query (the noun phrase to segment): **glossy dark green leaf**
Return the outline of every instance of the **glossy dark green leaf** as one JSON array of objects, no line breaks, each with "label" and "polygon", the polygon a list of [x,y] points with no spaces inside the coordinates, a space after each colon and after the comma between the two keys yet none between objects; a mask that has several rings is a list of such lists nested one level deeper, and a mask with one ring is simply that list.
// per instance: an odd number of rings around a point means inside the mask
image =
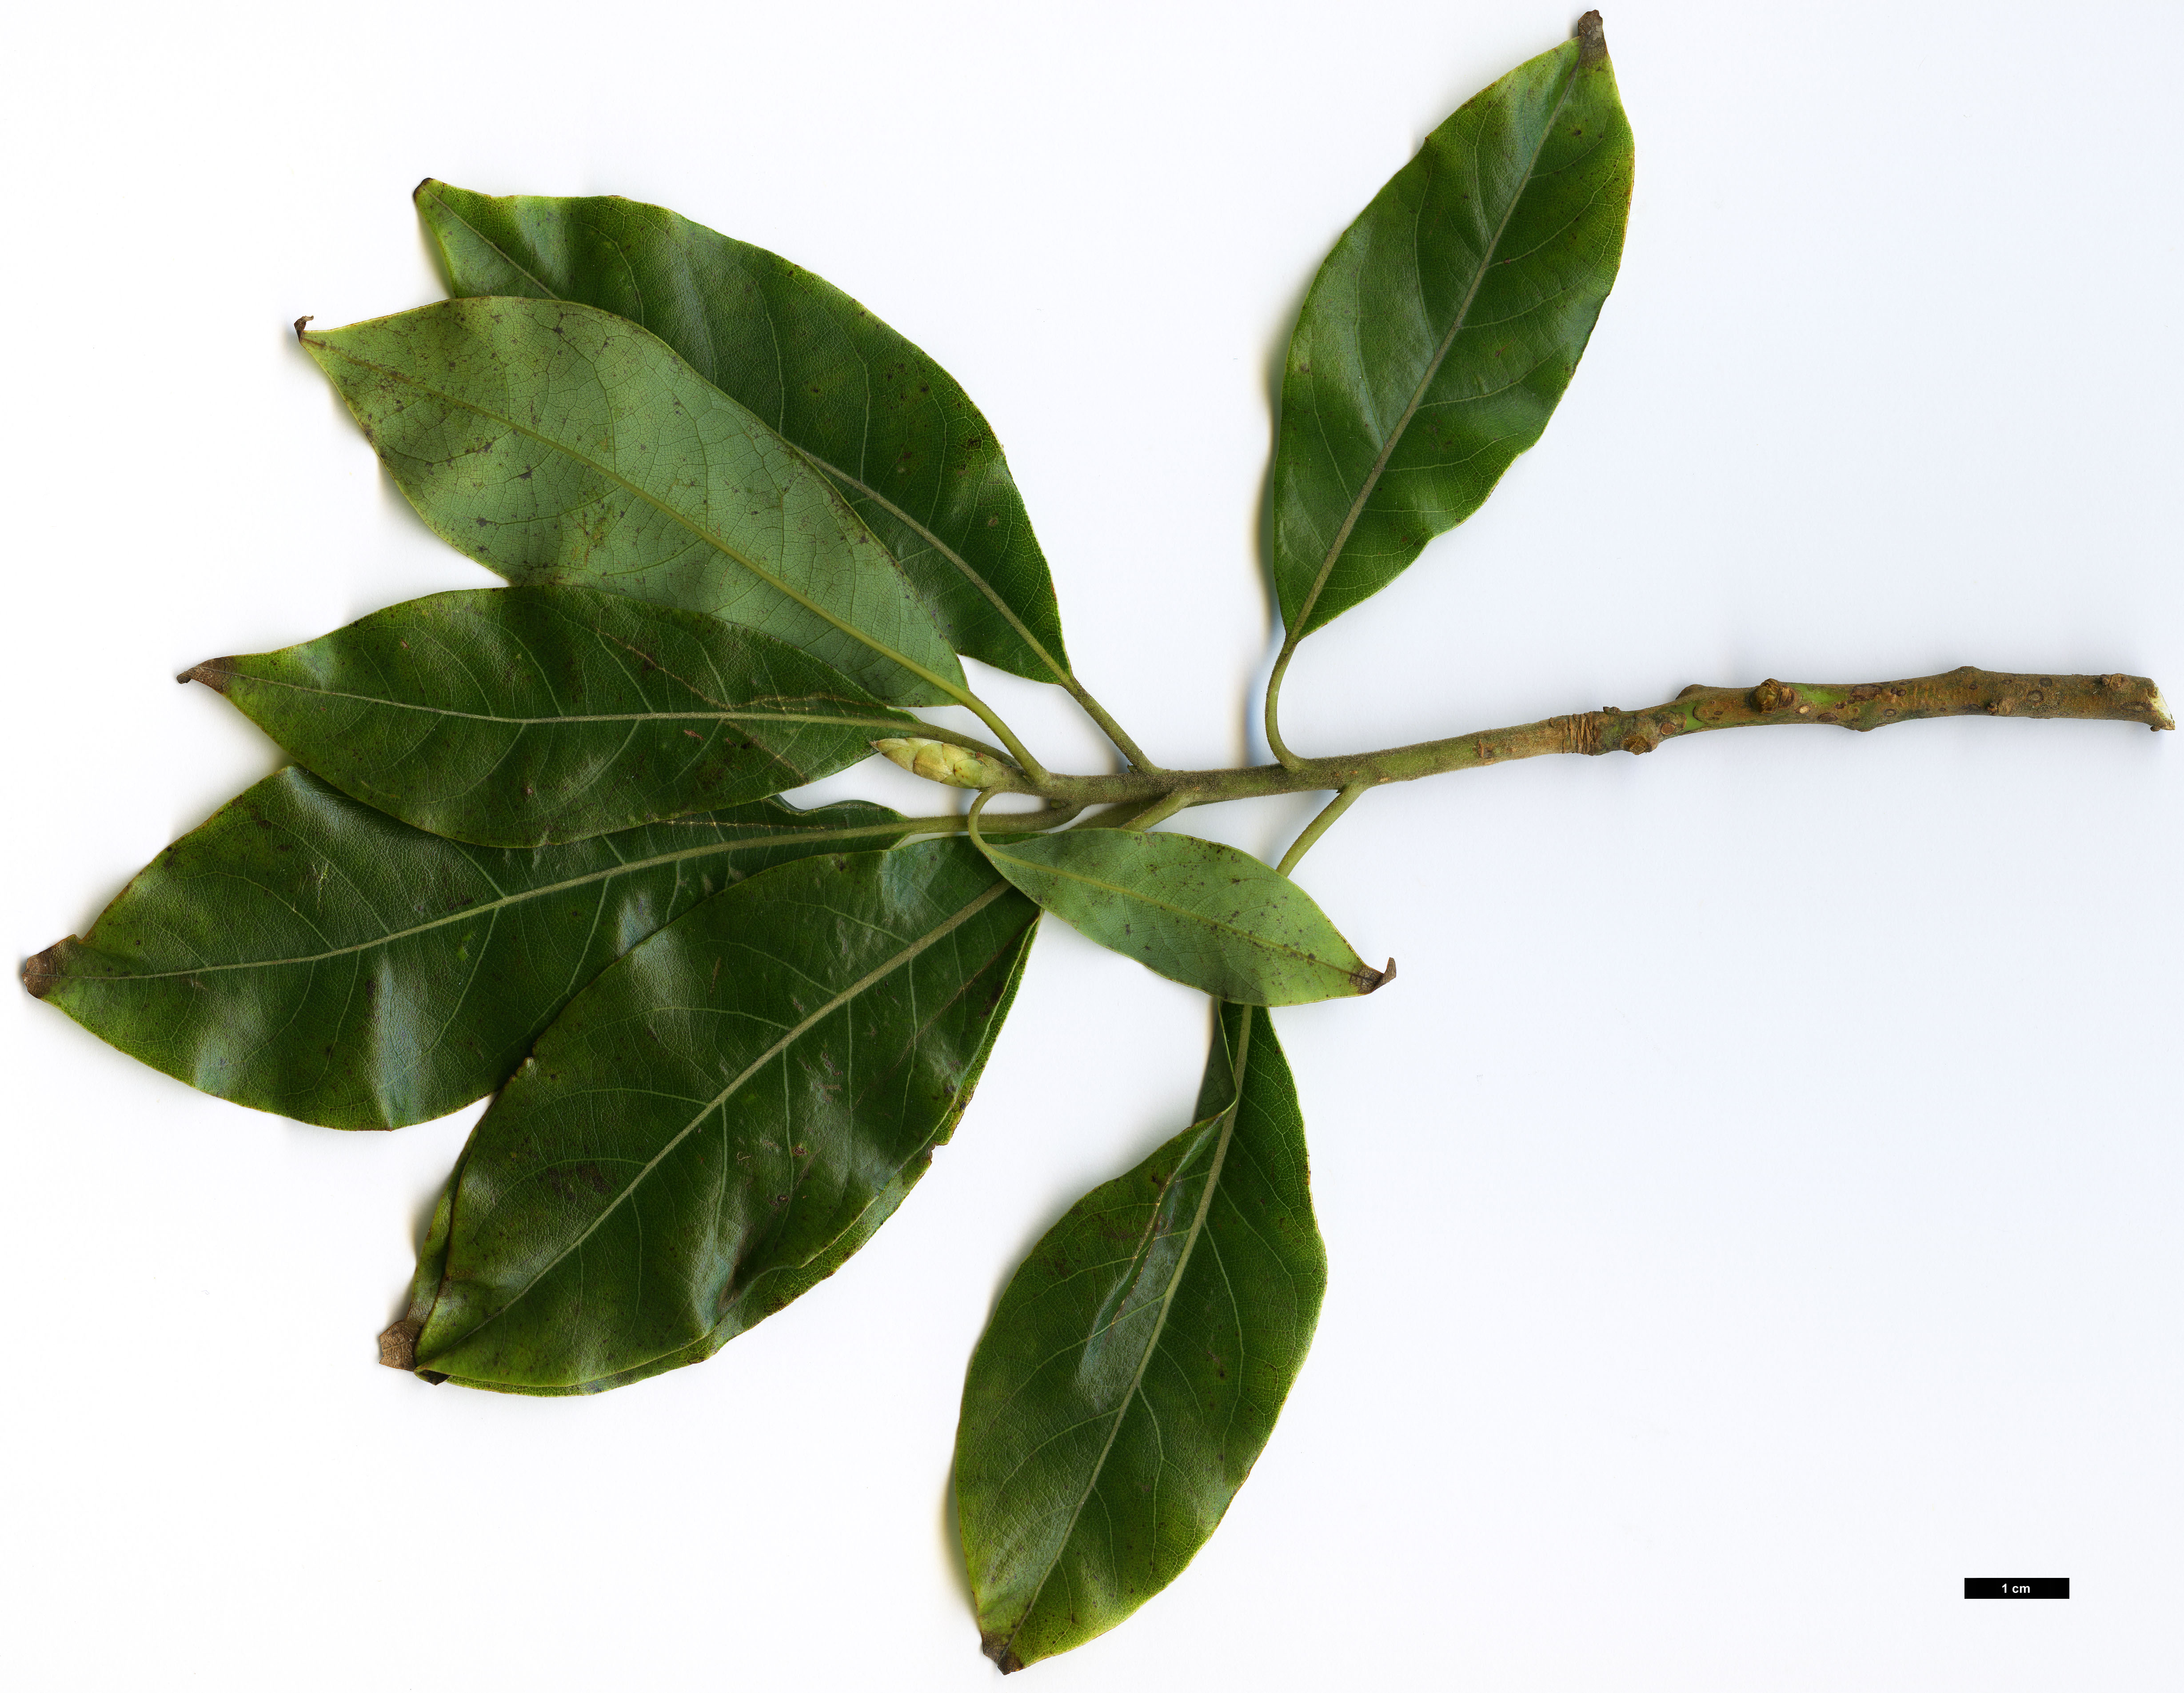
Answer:
[{"label": "glossy dark green leaf", "polygon": [[987,839],[986,849],[997,868],[1022,890],[1099,944],[1132,957],[1157,973],[1226,1000],[1253,1005],[1290,1005],[1371,993],[1395,972],[1368,967],[1308,895],[1285,876],[1232,846],[1178,834],[1113,829],[1078,829],[1003,844]]},{"label": "glossy dark green leaf", "polygon": [[919,827],[877,806],[849,803],[804,812],[774,800],[527,852],[462,845],[410,828],[292,767],[264,779],[165,850],[114,899],[81,940],[71,936],[28,962],[25,986],[123,1051],[200,1089],[246,1105],[339,1128],[392,1128],[447,1114],[499,1087],[572,994],[643,938],[754,871],[817,852],[883,844]]},{"label": "glossy dark green leaf", "polygon": [[1049,571],[994,432],[958,384],[922,351],[832,285],[772,253],[720,235],[659,207],[617,198],[487,197],[429,179],[416,189],[416,205],[455,296],[521,296],[583,302],[640,323],[794,444],[834,483],[920,587],[956,649],[1034,680],[1057,680],[1067,663]]},{"label": "glossy dark green leaf", "polygon": [[571,1002],[477,1125],[453,1181],[442,1226],[422,1255],[410,1314],[416,1369],[469,1385],[538,1395],[599,1391],[704,1358],[832,1272],[894,1208],[960,1117],[1013,994],[1038,913],[962,841],[929,841],[883,852],[827,855],[783,866],[706,901],[633,950]]},{"label": "glossy dark green leaf", "polygon": [[[1211,1535],[1262,1450],[1310,1344],[1325,1284],[1326,1258],[1312,1210],[1303,1127],[1293,1084],[1266,1011],[1224,1006],[1196,1122],[1127,1174],[1092,1190],[1042,1238],[1009,1283],[967,1369],[955,1459],[959,1522],[985,1649],[1006,1673],[1078,1646],[1113,1627],[1174,1579]],[[1228,1059],[1234,1051],[1244,1072],[1239,1096]]]},{"label": "glossy dark green leaf", "polygon": [[775,639],[699,615],[583,588],[515,588],[446,593],[378,611],[326,638],[269,654],[208,660],[183,676],[218,689],[305,766],[354,797],[437,835],[490,846],[532,846],[563,842],[769,795],[816,780],[869,756],[874,739],[925,726],[881,705],[838,672]]},{"label": "glossy dark green leaf", "polygon": [[838,669],[879,697],[900,704],[939,704],[960,695],[961,665],[922,600],[869,530],[796,450],[643,328],[589,306],[527,299],[456,300],[303,337],[426,522],[456,548],[518,584],[591,586],[713,615],[771,634]]},{"label": "glossy dark green leaf", "polygon": [[1311,287],[1288,354],[1273,478],[1273,574],[1292,643],[1389,584],[1429,542],[1476,510],[1513,459],[1537,440],[1574,370],[1618,270],[1632,181],[1632,142],[1596,14],[1588,14],[1576,39],[1518,68],[1468,103],[1429,136],[1418,154],[1389,181],[1336,244]]}]

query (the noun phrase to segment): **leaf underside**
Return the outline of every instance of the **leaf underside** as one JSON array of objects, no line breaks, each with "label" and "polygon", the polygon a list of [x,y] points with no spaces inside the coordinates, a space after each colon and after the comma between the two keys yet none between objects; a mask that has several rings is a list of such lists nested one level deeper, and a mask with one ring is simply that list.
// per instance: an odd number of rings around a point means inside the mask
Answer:
[{"label": "leaf underside", "polygon": [[586,305],[514,298],[457,299],[303,338],[426,523],[460,550],[517,584],[593,586],[757,628],[831,665],[880,698],[899,704],[944,704],[964,683],[960,665],[915,589],[832,486],[762,420],[711,386],[663,342],[634,324]]},{"label": "leaf underside", "polygon": [[994,432],[958,384],[928,355],[838,289],[772,253],[723,236],[659,207],[617,198],[488,197],[427,179],[415,198],[454,296],[521,296],[581,302],[639,323],[787,439],[835,485],[920,588],[954,649],[1033,680],[1056,680],[1067,663],[1050,573]]},{"label": "leaf underside", "polygon": [[[1090,1191],[1041,1239],[1009,1283],[967,1370],[956,1456],[957,1513],[986,1651],[1006,1673],[1072,1648],[1116,1625],[1175,1578],[1212,1533],[1265,1445],[1310,1343],[1325,1284],[1325,1256],[1312,1211],[1303,1128],[1293,1085],[1266,1011],[1223,1006],[1196,1122],[1127,1174]],[[1244,1079],[1237,1095],[1227,1060],[1241,1045]]]},{"label": "leaf underside", "polygon": [[1097,943],[1136,960],[1157,973],[1223,999],[1254,1005],[1290,1005],[1370,993],[1384,979],[1382,972],[1367,966],[1305,891],[1270,867],[1233,847],[1184,835],[1116,829],[1079,829],[986,847],[994,864],[1017,887]]},{"label": "leaf underside", "polygon": [[705,899],[760,869],[822,851],[887,845],[916,827],[881,807],[854,802],[805,812],[772,800],[531,852],[465,846],[410,828],[292,766],[261,781],[166,849],[113,901],[83,938],[68,938],[29,962],[25,985],[116,1048],[209,1094],[333,1128],[391,1128],[438,1117],[494,1090],[571,996],[623,952]]},{"label": "leaf underside", "polygon": [[1468,102],[1437,129],[1339,240],[1312,285],[1288,352],[1273,475],[1273,576],[1292,643],[1376,593],[1407,568],[1430,538],[1460,523],[1483,503],[1512,460],[1537,441],[1577,365],[1618,267],[1632,181],[1633,144],[1595,13],[1574,40],[1522,65]]},{"label": "leaf underside", "polygon": [[410,1313],[419,1373],[473,1386],[546,1395],[603,1390],[702,1359],[832,1273],[891,1212],[961,1116],[1013,994],[1039,914],[962,841],[931,841],[882,852],[824,855],[778,868],[706,901],[631,952],[571,1004],[476,1125],[421,1261]]},{"label": "leaf underside", "polygon": [[276,652],[208,661],[185,674],[220,691],[304,765],[343,791],[423,830],[476,844],[523,847],[567,841],[770,795],[817,780],[870,755],[872,738],[922,725],[878,703],[836,671],[772,638],[697,614],[579,588],[514,588],[443,593],[386,609],[325,638]]}]

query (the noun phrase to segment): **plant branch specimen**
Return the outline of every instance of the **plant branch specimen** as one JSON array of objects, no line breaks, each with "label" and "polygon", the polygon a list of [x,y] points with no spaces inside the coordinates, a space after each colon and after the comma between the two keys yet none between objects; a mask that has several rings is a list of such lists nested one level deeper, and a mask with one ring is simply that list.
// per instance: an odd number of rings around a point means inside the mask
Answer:
[{"label": "plant branch specimen", "polygon": [[[958,1521],[985,1651],[1011,1672],[1117,1625],[1185,1568],[1261,1455],[1310,1345],[1328,1271],[1310,1197],[1303,1111],[1270,1008],[1378,993],[1397,972],[1362,958],[1292,872],[1372,788],[1550,754],[1640,753],[1708,731],[1987,715],[2175,726],[2148,678],[1959,671],[1895,682],[1693,686],[1658,706],[1591,710],[1379,751],[1306,755],[1284,738],[1279,693],[1300,643],[1400,576],[1540,436],[1579,365],[1619,268],[1635,154],[1597,14],[1571,40],[1511,71],[1440,125],[1339,240],[1306,298],[1284,365],[1268,564],[1286,627],[1262,707],[1271,763],[1234,770],[1161,768],[1072,667],[1049,567],[993,429],[956,381],[879,317],[794,264],[649,206],[617,198],[494,198],[427,180],[415,196],[451,298],[348,328],[297,331],[426,524],[510,586],[412,600],[281,651],[208,660],[181,677],[218,690],[294,759],[165,850],[97,920],[26,965],[25,987],[145,1063],[221,1098],[336,1128],[396,1128],[491,1097],[447,1183],[382,1361],[431,1381],[546,1397],[603,1391],[704,1360],[843,1267],[906,1200],[970,1105],[1046,913],[1212,1000],[1210,1054],[1193,1118],[1149,1157],[1084,1195],[1023,1261],[968,1365],[956,1456]],[[1117,769],[1058,772],[971,686],[964,656],[1063,690],[1113,743]],[[1276,865],[1162,826],[1201,804],[1307,792],[1331,796]],[[800,811],[778,796],[878,754],[937,785],[929,816],[852,802]],[[958,733],[917,714],[965,706],[985,732]],[[999,794],[1036,797],[1038,811],[989,812]]]}]

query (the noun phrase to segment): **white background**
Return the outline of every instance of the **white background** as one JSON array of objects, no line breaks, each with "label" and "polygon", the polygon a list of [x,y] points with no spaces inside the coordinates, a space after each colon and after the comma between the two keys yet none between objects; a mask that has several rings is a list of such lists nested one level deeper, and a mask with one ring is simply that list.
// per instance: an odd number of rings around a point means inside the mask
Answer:
[{"label": "white background", "polygon": [[[1029,1672],[1050,1693],[1074,1689],[2167,1690],[2180,1679],[2178,971],[2184,743],[2126,726],[1975,721],[1706,737],[1638,759],[1543,760],[1373,794],[1314,852],[1303,877],[1366,955],[1402,962],[1389,993],[1279,1016],[1306,1103],[1332,1279],[1315,1350],[1253,1479],[1193,1568],[1117,1633]],[[1080,671],[1164,762],[1235,761],[1274,638],[1256,554],[1273,372],[1304,286],[1343,225],[1461,98],[1566,34],[1575,8],[1540,0],[598,5],[55,7],[9,25],[4,444],[10,621],[4,928],[18,958],[86,926],[137,866],[278,759],[220,699],[169,678],[208,655],[287,644],[416,593],[493,581],[422,530],[288,332],[418,305],[437,292],[406,196],[426,173],[489,192],[627,193],[787,253],[855,294],[950,367],[998,426],[1050,559]],[[586,1401],[433,1390],[375,1363],[426,1207],[476,1112],[383,1136],[304,1128],[190,1093],[20,995],[1,1000],[7,1123],[4,1640],[24,1688],[986,1688],[949,1530],[948,1463],[962,1364],[1006,1274],[1068,1202],[1183,1125],[1204,1048],[1202,1002],[1050,923],[980,1095],[922,1187],[844,1273],[705,1366]],[[1292,743],[1323,753],[1669,696],[1687,682],[1890,679],[1956,666],[2140,672],[2184,687],[2177,521],[2179,8],[2170,3],[1622,0],[1607,24],[1640,155],[1624,276],[1555,423],[1480,515],[1304,649],[1285,700]],[[1000,681],[994,696],[1065,767],[1098,757],[1058,698]],[[1273,854],[1308,810],[1294,800],[1193,814],[1190,827]],[[1966,1604],[1970,1575],[2070,1575],[2068,1604]],[[922,806],[908,778],[862,771],[826,788]]]}]

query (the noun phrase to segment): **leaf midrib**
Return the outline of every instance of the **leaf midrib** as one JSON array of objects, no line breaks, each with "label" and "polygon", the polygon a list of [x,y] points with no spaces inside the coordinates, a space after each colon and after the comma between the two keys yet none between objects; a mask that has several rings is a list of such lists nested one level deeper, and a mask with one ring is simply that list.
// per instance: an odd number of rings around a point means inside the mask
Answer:
[{"label": "leaf midrib", "polygon": [[190,977],[237,970],[268,969],[325,961],[368,950],[537,899],[540,899],[627,874],[721,853],[903,833],[900,824],[875,824],[833,830],[754,838],[729,843],[717,843],[613,866],[586,875],[471,905],[424,923],[315,955],[199,966],[185,969],[105,976],[74,972],[62,978],[87,981],[146,981]]},{"label": "leaf midrib", "polygon": [[1073,677],[1073,671],[1054,656],[986,578],[937,534],[876,488],[813,452],[791,443],[823,476],[864,494],[923,538],[985,597],[1059,682]]},{"label": "leaf midrib", "polygon": [[1515,211],[1535,181],[1540,157],[1581,70],[1581,63],[1574,63],[1567,81],[1541,126],[1540,136],[1517,192],[1513,195],[1448,329],[1355,497],[1323,560],[1297,615],[1289,645],[1301,638],[1328,580],[1366,505],[1468,318]]},{"label": "leaf midrib", "polygon": [[[858,1227],[918,1156],[930,1152],[950,1134],[968,1106],[968,1096],[958,1090],[950,1110],[922,1141],[900,1161],[887,1183],[878,1184],[853,1217],[824,1243],[795,1262],[769,1265],[736,1289],[727,1312],[708,1334],[717,1334],[743,1316],[743,1309],[766,1279],[806,1269]],[[1027,934],[1005,944],[975,970],[966,972],[962,985],[921,1025],[912,1044],[949,1009],[961,1000],[972,986],[1010,946],[1022,947],[1009,974],[1020,977],[1028,949]],[[990,1050],[993,1034],[989,1033],[985,1045]],[[749,1323],[734,1332],[748,1332]]]},{"label": "leaf midrib", "polygon": [[[953,1109],[941,1123],[898,1164],[887,1183],[880,1184],[852,1218],[821,1245],[796,1262],[768,1266],[736,1292],[726,1314],[699,1339],[665,1349],[661,1352],[608,1373],[568,1384],[572,1390],[581,1391],[639,1379],[663,1360],[677,1356],[701,1345],[711,1346],[705,1356],[755,1325],[755,1321],[735,1327],[745,1313],[744,1307],[758,1289],[769,1278],[795,1273],[820,1261],[860,1226],[920,1156],[928,1156],[959,1122],[969,1101],[960,1093]],[[449,1375],[449,1379],[491,1389],[504,1389],[509,1384],[488,1378]],[[1019,980],[1028,950],[1026,935],[1009,944],[1021,948],[1011,974]],[[950,1001],[951,1005],[991,963],[991,959],[967,977],[965,987]]]},{"label": "leaf midrib", "polygon": [[[1072,676],[1068,666],[1056,660],[983,575],[933,531],[868,483],[817,453],[782,434],[783,440],[822,475],[838,483],[857,490],[915,532],[986,598],[1059,682]],[[478,242],[539,290],[541,297],[558,302],[583,304],[558,294],[501,246],[436,194],[432,198]],[[868,402],[864,408],[866,429],[869,432],[872,407]],[[727,391],[699,372],[700,378],[725,394]]]},{"label": "leaf midrib", "polygon": [[543,281],[497,243],[493,241],[437,192],[430,196],[434,203],[476,237],[483,245],[503,259],[510,267],[539,289],[543,297],[552,299],[560,299]]},{"label": "leaf midrib", "polygon": [[467,1344],[520,1303],[571,1253],[577,1250],[708,1117],[781,1053],[826,1018],[930,948],[1013,888],[1003,879],[989,888],[879,966],[848,986],[783,1033],[699,1111],[600,1209],[582,1231],[493,1311],[460,1335],[441,1343],[433,1350],[440,1356]]},{"label": "leaf midrib", "polygon": [[364,694],[237,671],[213,671],[212,674],[238,678],[255,686],[285,688],[317,697],[481,722],[522,727],[566,724],[694,721],[728,721],[849,727],[901,728],[923,727],[920,720],[905,715],[883,717],[829,716],[760,710],[749,708],[719,708],[710,710],[570,714],[537,717],[514,717]]},{"label": "leaf midrib", "polygon": [[1191,921],[1217,933],[1234,935],[1250,944],[1321,969],[1334,971],[1347,981],[1354,982],[1357,968],[1364,968],[1361,957],[1356,968],[1346,968],[1313,954],[1209,917],[1201,913],[1153,897],[1136,888],[1115,884],[1089,875],[1010,854],[988,844],[985,849],[989,856],[1106,891],[1125,899]]},{"label": "leaf midrib", "polygon": [[[1141,1395],[1143,1379],[1162,1338],[1183,1278],[1194,1255],[1220,1179],[1238,1116],[1243,1107],[1251,1038],[1257,1013],[1245,1006],[1242,1033],[1232,1068],[1234,1094],[1224,1113],[1201,1195],[1161,1302],[1158,1314],[1128,1389],[1119,1401],[1105,1443],[1045,1572],[1002,1642],[1004,1652],[1012,1652],[1017,1635],[1034,1611],[1046,1585],[1066,1554],[1084,1509],[1094,1492],[1133,1402]],[[1157,1200],[1146,1230],[1148,1245],[1160,1213]]]},{"label": "leaf midrib", "polygon": [[[304,338],[384,377],[404,383],[448,404],[471,413],[559,453],[643,501],[733,562],[744,567],[773,589],[858,643],[940,690],[956,702],[968,704],[964,690],[893,648],[838,616],[772,572],[687,513],[666,503],[617,471],[534,428],[470,399],[450,394],[409,374],[358,355],[321,335]],[[911,607],[922,612],[913,593],[905,593]],[[630,325],[647,335],[640,325]]]}]

